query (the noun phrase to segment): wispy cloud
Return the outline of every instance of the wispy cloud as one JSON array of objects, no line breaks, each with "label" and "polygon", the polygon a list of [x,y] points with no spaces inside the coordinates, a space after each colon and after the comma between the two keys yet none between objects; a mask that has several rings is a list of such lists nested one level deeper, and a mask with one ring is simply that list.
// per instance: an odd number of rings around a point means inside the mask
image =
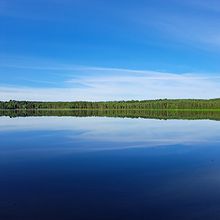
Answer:
[{"label": "wispy cloud", "polygon": [[220,24],[220,18],[217,12],[220,11],[220,6],[219,1],[210,1],[208,2],[204,0],[196,1],[185,0],[187,1],[168,0],[164,6],[165,7],[159,7],[155,2],[155,5],[150,7],[143,7],[138,10],[134,11],[128,11],[126,16],[134,21],[143,30],[147,30],[148,33],[150,29],[158,31],[164,34],[160,36],[166,38],[169,40],[174,40],[183,44],[189,44],[193,47],[206,48],[213,50],[216,46],[220,47],[220,30],[219,32]]},{"label": "wispy cloud", "polygon": [[[195,9],[199,9],[204,11],[219,12],[220,10],[220,5],[218,0],[204,1],[206,0],[185,0],[187,1],[182,1],[181,3],[182,5],[186,5],[194,8]],[[177,1],[179,0],[174,0]]]},{"label": "wispy cloud", "polygon": [[176,39],[177,42],[190,43],[195,47],[208,46],[220,46],[220,32],[219,30],[220,18],[218,14],[220,7],[219,1],[215,0],[208,1],[204,0],[187,0],[183,1],[175,0],[145,2],[139,1],[125,5],[120,1],[116,5],[114,1],[102,3],[101,1],[95,1],[92,3],[86,0],[82,1],[55,1],[47,0],[47,4],[54,10],[48,10],[45,6],[45,1],[37,1],[37,3],[30,2],[26,0],[12,2],[3,0],[0,4],[0,16],[5,16],[23,18],[46,21],[48,20],[58,22],[62,21],[69,22],[76,22],[82,20],[81,16],[73,17],[72,12],[69,8],[72,8],[76,15],[80,10],[92,15],[91,22],[96,15],[100,20],[107,19],[117,19],[119,25],[129,26],[129,29],[136,31],[136,35],[141,35],[145,32],[149,33],[155,30],[165,33],[162,37],[166,37],[169,39]]},{"label": "wispy cloud", "polygon": [[211,76],[206,74],[194,74],[192,73],[180,74],[152,71],[114,68],[92,67],[77,67],[77,76],[74,72],[74,67],[72,75],[69,75],[63,83],[65,86],[61,88],[59,87],[44,88],[40,87],[36,88],[11,86],[0,86],[0,100],[7,100],[11,99],[22,100],[41,100],[45,101],[52,100],[50,101],[64,100],[68,101],[79,100],[89,100],[93,101],[104,100],[118,100],[141,99],[173,98],[215,98],[219,96],[220,92],[220,75]]}]

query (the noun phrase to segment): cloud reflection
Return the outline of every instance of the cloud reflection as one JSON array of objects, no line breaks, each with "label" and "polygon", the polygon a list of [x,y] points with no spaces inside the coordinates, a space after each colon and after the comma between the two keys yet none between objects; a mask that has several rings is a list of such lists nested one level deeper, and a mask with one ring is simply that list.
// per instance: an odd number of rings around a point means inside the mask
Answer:
[{"label": "cloud reflection", "polygon": [[[220,123],[216,121],[211,121],[205,120],[199,121],[177,120],[171,120],[137,119],[129,119],[98,117],[81,118],[73,117],[64,117],[60,118],[56,117],[40,117],[16,118],[0,117],[0,131],[1,135],[5,133],[10,134],[19,132],[26,133],[36,131],[36,134],[34,140],[38,141],[43,138],[51,138],[50,142],[59,135],[62,138],[59,143],[53,143],[59,148],[62,144],[62,149],[64,149],[63,145],[67,146],[69,150],[80,150],[84,151],[101,150],[112,150],[132,148],[142,148],[163,146],[176,145],[205,144],[220,141],[219,132],[220,134]],[[45,136],[38,136],[39,132],[45,133]],[[33,141],[30,137],[29,141],[27,138],[23,142]],[[51,142],[50,146],[54,144]]]}]

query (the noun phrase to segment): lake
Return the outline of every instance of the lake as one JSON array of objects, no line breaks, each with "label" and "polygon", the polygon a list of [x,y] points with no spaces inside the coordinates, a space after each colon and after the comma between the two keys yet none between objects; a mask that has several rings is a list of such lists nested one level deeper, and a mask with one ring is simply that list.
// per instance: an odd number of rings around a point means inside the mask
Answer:
[{"label": "lake", "polygon": [[32,220],[57,219],[67,220],[72,219],[85,220],[146,219],[176,219],[180,220],[199,219],[220,219],[220,121],[210,120],[205,116],[204,120],[195,116],[195,120],[160,120],[156,117],[147,118],[113,117],[92,116],[88,117],[66,116],[59,117],[55,115],[47,116],[25,115],[4,114],[0,118],[0,219],[7,220]]}]

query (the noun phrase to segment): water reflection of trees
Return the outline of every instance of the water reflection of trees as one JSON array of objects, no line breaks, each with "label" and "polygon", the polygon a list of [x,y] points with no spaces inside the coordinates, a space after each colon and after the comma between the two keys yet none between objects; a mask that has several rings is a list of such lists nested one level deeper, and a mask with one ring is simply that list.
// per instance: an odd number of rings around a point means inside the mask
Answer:
[{"label": "water reflection of trees", "polygon": [[187,119],[194,120],[201,119],[220,120],[220,111],[200,110],[197,111],[193,110],[0,110],[0,116],[17,117],[46,116],[56,116],[60,117],[64,116],[81,117],[109,117],[132,118],[136,118],[157,119],[161,119],[165,120],[172,119]]}]

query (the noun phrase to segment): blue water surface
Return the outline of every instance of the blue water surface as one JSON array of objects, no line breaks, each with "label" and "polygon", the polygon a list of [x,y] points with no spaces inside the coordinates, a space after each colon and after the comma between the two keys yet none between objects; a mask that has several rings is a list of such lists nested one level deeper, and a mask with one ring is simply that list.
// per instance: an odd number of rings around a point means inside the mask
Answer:
[{"label": "blue water surface", "polygon": [[47,219],[80,220],[151,219],[220,219],[220,122],[207,120],[171,120],[133,119],[94,117],[35,117],[19,118],[0,117],[0,220],[42,220]]}]

